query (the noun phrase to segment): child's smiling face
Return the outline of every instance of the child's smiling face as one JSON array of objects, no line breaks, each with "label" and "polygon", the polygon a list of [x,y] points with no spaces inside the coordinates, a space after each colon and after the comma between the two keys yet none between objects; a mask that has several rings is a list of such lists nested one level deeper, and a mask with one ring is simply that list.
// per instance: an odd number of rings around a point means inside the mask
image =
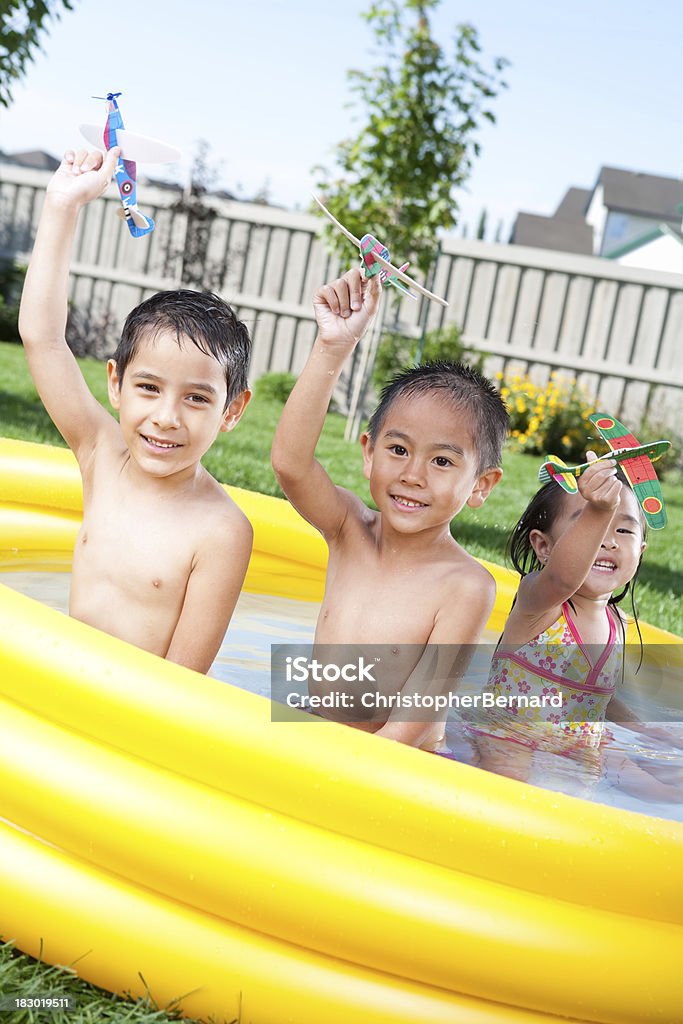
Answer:
[{"label": "child's smiling face", "polygon": [[366,433],[361,439],[364,458],[364,474],[369,481],[372,496],[380,511],[398,532],[413,533],[446,527],[466,503],[474,507],[480,506],[502,473],[497,469],[479,472],[479,454],[475,447],[469,419],[462,409],[436,395],[428,394],[397,399],[389,408],[374,445]]},{"label": "child's smiling face", "polygon": [[186,472],[191,474],[220,431],[230,430],[236,424],[248,401],[249,393],[245,392],[225,408],[227,388],[224,369],[215,358],[201,351],[188,338],[178,342],[173,331],[161,331],[151,340],[143,340],[126,368],[123,380],[119,380],[115,362],[111,359],[108,365],[109,395],[112,406],[118,410],[122,433],[132,457],[144,472],[157,477],[169,477]]}]

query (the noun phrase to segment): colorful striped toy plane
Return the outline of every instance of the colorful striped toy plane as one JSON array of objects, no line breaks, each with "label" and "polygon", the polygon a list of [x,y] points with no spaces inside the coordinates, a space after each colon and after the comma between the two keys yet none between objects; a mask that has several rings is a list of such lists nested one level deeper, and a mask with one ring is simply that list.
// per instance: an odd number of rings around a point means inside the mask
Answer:
[{"label": "colorful striped toy plane", "polygon": [[122,149],[115,171],[115,177],[122,203],[119,214],[126,222],[133,237],[138,238],[149,234],[154,228],[153,218],[141,213],[137,205],[136,194],[136,161],[147,162],[177,162],[181,157],[180,151],[154,139],[125,131],[117,100],[121,93],[108,93],[106,97],[93,97],[97,99],[105,99],[107,104],[107,118],[103,133],[100,125],[84,124],[80,126],[81,133],[92,144],[101,149],[102,141],[107,151],[116,145]]},{"label": "colorful striped toy plane", "polygon": [[[662,529],[667,521],[660,486],[652,463],[661,457],[670,446],[670,442],[662,440],[643,445],[616,419],[603,413],[596,413],[589,418],[611,450],[597,460],[614,459],[619,463],[643,511],[648,526],[652,529]],[[539,481],[544,483],[553,479],[569,493],[578,491],[577,478],[592,464],[587,462],[576,466],[568,466],[556,456],[550,455],[539,471]]]},{"label": "colorful striped toy plane", "polygon": [[366,234],[359,240],[337,220],[317,197],[313,195],[314,199],[325,214],[335,225],[359,250],[364,271],[367,279],[378,274],[383,283],[394,286],[403,294],[415,300],[418,298],[404,284],[416,289],[419,293],[447,308],[448,302],[421,286],[405,273],[409,263],[405,263],[399,269],[391,264],[389,250],[371,234]]}]

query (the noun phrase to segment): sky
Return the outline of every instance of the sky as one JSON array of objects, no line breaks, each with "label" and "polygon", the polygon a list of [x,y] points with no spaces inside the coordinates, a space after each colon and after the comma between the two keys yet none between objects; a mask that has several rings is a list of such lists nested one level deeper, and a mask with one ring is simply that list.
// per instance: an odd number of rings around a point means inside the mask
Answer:
[{"label": "sky", "polygon": [[[313,0],[252,0],[248,3],[164,0],[74,0],[74,10],[54,23],[24,81],[15,87],[13,106],[0,112],[0,149],[9,152],[40,148],[56,155],[79,144],[78,124],[103,120],[103,104],[90,96],[121,90],[121,108],[127,129],[169,142],[184,151],[184,164],[173,168],[141,167],[141,173],[183,179],[199,138],[210,142],[210,159],[219,166],[218,185],[249,196],[267,186],[271,201],[289,208],[307,207],[315,180],[310,168],[319,163],[333,168],[333,146],[355,130],[347,70],[374,65],[372,31],[360,16],[371,0],[347,0],[342,4]],[[464,190],[457,195],[462,221],[472,235],[482,209],[487,208],[490,239],[499,220],[506,240],[518,210],[550,215],[569,186],[592,187],[603,164],[678,178],[683,174],[683,77],[680,72],[680,42],[683,37],[683,4],[669,0],[575,0],[569,5],[542,0],[444,0],[431,17],[434,35],[449,50],[454,25],[468,20],[478,28],[484,64],[499,56],[512,62],[506,73],[509,88],[494,101],[495,125],[483,127],[478,136],[483,151]]]}]

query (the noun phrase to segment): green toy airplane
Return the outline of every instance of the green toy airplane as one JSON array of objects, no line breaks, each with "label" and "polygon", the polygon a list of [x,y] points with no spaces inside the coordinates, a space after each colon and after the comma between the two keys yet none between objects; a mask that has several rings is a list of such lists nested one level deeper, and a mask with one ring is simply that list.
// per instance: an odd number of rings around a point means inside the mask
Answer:
[{"label": "green toy airplane", "polygon": [[[597,460],[615,459],[620,465],[643,511],[648,526],[653,529],[662,529],[667,522],[660,485],[652,464],[671,446],[669,441],[658,441],[643,445],[617,419],[602,413],[596,413],[589,418],[611,450]],[[569,493],[578,491],[577,478],[592,464],[587,462],[576,466],[568,466],[557,456],[549,455],[539,471],[539,481],[545,483],[553,479]]]}]

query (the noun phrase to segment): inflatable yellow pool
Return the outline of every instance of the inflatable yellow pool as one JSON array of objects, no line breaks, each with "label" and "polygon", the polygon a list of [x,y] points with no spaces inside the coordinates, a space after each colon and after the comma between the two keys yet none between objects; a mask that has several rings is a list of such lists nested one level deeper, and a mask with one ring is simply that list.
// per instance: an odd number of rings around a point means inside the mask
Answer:
[{"label": "inflatable yellow pool", "polygon": [[[150,992],[160,1006],[179,998],[186,1014],[261,1024],[372,1024],[573,1020],[611,1022],[683,1020],[683,826],[558,795],[386,742],[330,722],[271,723],[269,701],[157,659],[0,586],[3,635],[0,656],[0,935],[50,962],[74,963],[82,976],[112,991]],[[69,452],[0,440],[0,564],[3,569],[66,569],[81,514],[80,480]],[[325,546],[285,503],[250,493],[232,491],[255,525],[256,545],[248,579],[249,589],[312,599],[321,596]],[[513,582],[498,569],[497,629],[504,617]],[[675,638],[650,630],[648,640],[672,643]]]}]

